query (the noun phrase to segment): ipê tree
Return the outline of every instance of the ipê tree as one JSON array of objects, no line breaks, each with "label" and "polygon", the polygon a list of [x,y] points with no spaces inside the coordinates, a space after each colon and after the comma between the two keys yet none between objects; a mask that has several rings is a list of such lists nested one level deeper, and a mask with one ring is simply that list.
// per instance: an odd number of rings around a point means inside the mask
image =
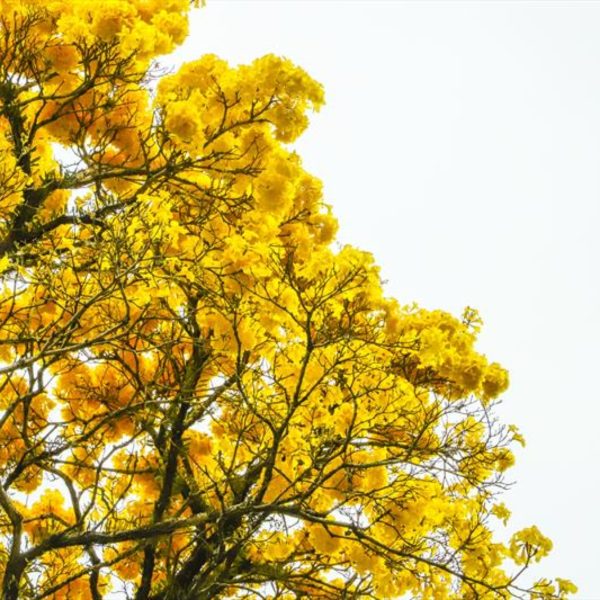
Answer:
[{"label": "ip\u00ea tree", "polygon": [[576,588],[565,579],[521,585],[521,572],[548,552],[552,544],[534,527],[515,533],[508,543],[497,542],[491,530],[510,513],[497,499],[505,469],[513,463],[510,443],[522,441],[516,429],[502,425],[494,416],[494,399],[507,387],[507,373],[473,349],[480,321],[471,308],[459,320],[443,312],[403,306],[385,296],[371,255],[353,248],[332,246],[337,224],[322,198],[320,182],[303,170],[299,157],[286,147],[307,125],[306,112],[323,104],[322,87],[290,62],[270,55],[235,69],[210,54],[160,79],[154,59],[185,40],[188,0],[106,0],[100,8],[90,0],[3,0],[0,9],[0,532],[3,598],[133,598],[140,600],[243,598],[563,598]]}]

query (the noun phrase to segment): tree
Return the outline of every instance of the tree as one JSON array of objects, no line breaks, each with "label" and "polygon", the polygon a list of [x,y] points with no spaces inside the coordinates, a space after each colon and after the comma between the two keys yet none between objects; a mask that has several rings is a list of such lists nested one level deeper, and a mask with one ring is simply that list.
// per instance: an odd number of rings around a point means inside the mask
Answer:
[{"label": "tree", "polygon": [[154,60],[183,41],[187,33],[188,0],[105,0],[100,11],[90,0],[4,0],[0,6],[0,342],[0,558],[4,598],[127,598],[160,600],[218,598],[563,598],[576,589],[567,579],[521,584],[521,572],[548,552],[552,544],[533,526],[500,543],[491,532],[511,514],[497,499],[513,457],[509,445],[523,441],[516,428],[498,423],[493,406],[509,382],[505,370],[475,351],[478,313],[468,308],[462,317],[401,305],[383,295],[377,267],[368,252],[333,245],[337,224],[322,198],[320,182],[302,169],[299,157],[287,147],[307,126],[307,111],[323,104],[322,87],[289,61],[270,55],[235,69],[211,54],[162,76]]}]

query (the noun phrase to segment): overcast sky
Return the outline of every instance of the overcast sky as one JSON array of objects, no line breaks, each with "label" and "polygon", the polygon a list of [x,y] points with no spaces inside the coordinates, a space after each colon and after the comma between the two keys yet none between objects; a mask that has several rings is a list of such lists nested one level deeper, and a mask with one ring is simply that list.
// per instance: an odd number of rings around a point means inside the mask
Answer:
[{"label": "overcast sky", "polygon": [[542,562],[535,574],[572,578],[580,587],[577,599],[600,600],[598,561],[600,554],[600,349],[600,286],[597,262],[600,257],[600,3],[592,2],[431,2],[210,0],[192,19],[192,36],[175,57],[185,61],[211,51],[237,64],[273,52],[292,59],[325,85],[327,104],[297,146],[307,169],[323,179],[327,198],[341,222],[339,239],[375,253],[389,292],[400,300],[460,313],[467,304],[479,308],[486,323],[479,348],[510,369],[512,383],[501,410],[503,421],[517,423],[529,442],[510,474],[517,484],[504,498],[513,512],[512,529],[535,523],[556,543],[552,556]]}]

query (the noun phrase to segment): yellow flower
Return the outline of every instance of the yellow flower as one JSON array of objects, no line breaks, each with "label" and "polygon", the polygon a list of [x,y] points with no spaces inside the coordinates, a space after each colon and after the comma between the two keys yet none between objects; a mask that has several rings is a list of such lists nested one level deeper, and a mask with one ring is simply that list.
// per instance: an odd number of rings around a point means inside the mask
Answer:
[{"label": "yellow flower", "polygon": [[191,103],[187,101],[178,101],[170,104],[165,121],[165,125],[168,130],[183,141],[188,142],[192,141],[196,136],[199,130],[199,120],[197,112]]}]

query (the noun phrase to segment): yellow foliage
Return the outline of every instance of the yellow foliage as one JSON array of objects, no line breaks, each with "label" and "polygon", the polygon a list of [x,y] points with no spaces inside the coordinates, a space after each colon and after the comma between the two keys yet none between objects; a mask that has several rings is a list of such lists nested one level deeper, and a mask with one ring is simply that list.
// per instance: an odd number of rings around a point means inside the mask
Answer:
[{"label": "yellow foliage", "polygon": [[[131,591],[139,597],[258,597],[269,589],[280,598],[491,598],[490,589],[500,589],[502,599],[521,593],[520,567],[549,553],[552,544],[534,526],[520,531],[505,545],[496,540],[488,523],[490,514],[507,523],[511,512],[495,499],[505,470],[513,464],[512,442],[524,443],[517,429],[497,422],[493,402],[509,385],[506,371],[476,350],[481,317],[469,306],[460,318],[386,298],[374,256],[351,246],[334,246],[338,225],[319,180],[305,171],[299,156],[289,148],[324,102],[323,87],[288,59],[268,55],[237,67],[209,53],[151,84],[154,60],[184,41],[188,28],[189,0],[3,0],[0,6],[0,465],[3,485],[0,502],[2,598],[94,598]],[[541,580],[528,590],[535,598],[564,598],[577,590],[569,580]]]}]

